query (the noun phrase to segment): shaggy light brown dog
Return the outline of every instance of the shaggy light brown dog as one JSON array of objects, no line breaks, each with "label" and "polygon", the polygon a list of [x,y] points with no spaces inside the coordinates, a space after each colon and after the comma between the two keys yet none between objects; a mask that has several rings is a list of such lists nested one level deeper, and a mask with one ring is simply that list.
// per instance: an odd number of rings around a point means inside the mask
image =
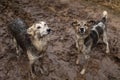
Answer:
[{"label": "shaggy light brown dog", "polygon": [[51,30],[46,23],[47,22],[41,21],[37,22],[32,25],[32,26],[28,28],[28,27],[24,21],[25,20],[23,20],[19,18],[15,20],[8,25],[8,27],[14,38],[14,42],[15,42],[17,48],[16,49],[17,53],[20,53],[22,49],[22,52],[27,53],[28,58],[29,60],[32,76],[34,76],[34,72],[32,71],[36,71],[34,69],[34,65],[33,65],[35,62],[37,60],[42,57],[43,57],[43,55],[47,47],[48,38],[47,40],[46,36],[50,33]]}]

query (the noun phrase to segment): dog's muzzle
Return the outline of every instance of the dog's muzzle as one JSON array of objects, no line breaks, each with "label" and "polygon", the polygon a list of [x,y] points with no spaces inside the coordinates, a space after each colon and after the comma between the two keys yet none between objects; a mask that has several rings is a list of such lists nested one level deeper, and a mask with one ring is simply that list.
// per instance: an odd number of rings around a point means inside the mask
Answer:
[{"label": "dog's muzzle", "polygon": [[80,28],[80,33],[83,33],[81,34],[85,33],[85,28]]},{"label": "dog's muzzle", "polygon": [[48,35],[51,31],[51,29],[47,29]]}]

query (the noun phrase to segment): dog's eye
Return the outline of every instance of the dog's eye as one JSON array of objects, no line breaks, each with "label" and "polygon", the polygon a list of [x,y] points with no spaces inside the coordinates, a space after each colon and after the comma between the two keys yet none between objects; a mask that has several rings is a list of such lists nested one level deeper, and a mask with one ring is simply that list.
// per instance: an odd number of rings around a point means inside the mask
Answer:
[{"label": "dog's eye", "polygon": [[38,26],[37,29],[40,29],[42,27]]},{"label": "dog's eye", "polygon": [[77,26],[80,26],[80,24],[77,24]]},{"label": "dog's eye", "polygon": [[47,24],[44,24],[45,27]]},{"label": "dog's eye", "polygon": [[87,26],[87,24],[84,24],[84,26]]}]

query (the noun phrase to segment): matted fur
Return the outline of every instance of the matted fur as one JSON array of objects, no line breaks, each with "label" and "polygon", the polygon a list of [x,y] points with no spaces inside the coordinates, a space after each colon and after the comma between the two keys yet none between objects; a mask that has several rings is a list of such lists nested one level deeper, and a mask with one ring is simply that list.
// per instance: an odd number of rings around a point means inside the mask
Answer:
[{"label": "matted fur", "polygon": [[23,20],[19,18],[11,22],[8,26],[9,29],[15,39],[13,40],[16,42],[15,45],[17,42],[17,47],[20,47],[18,48],[17,48],[17,52],[19,52],[19,48],[21,48],[25,54],[26,52],[29,60],[30,65],[32,76],[34,76],[34,72],[32,70],[33,70],[32,68],[34,67],[32,67],[35,61],[42,57],[42,56],[44,53],[47,47],[48,38],[45,37],[50,33],[50,29],[46,23],[47,22],[41,21],[37,22],[32,25],[32,26],[28,28],[28,27],[24,21],[25,20]]},{"label": "matted fur", "polygon": [[[93,20],[87,21],[82,21],[74,20],[72,24],[73,27],[75,31],[76,41],[75,39],[77,49],[78,49],[79,54],[78,55],[78,59],[77,57],[76,64],[80,63],[79,62],[79,57],[80,53],[83,53],[84,48],[83,44],[84,46],[84,42],[85,38],[89,35],[87,34],[90,34],[90,30],[92,27],[91,26],[95,24]],[[85,29],[83,31],[83,33],[81,33],[81,29]]]},{"label": "matted fur", "polygon": [[[107,29],[106,24],[107,14],[108,16],[107,11],[103,11],[103,15],[101,20],[97,21],[93,20],[89,21],[85,21],[81,23],[81,21],[77,21],[72,23],[72,24],[74,28],[77,39],[76,42],[76,47],[77,47],[79,52],[84,54],[85,56],[86,61],[88,58],[89,60],[89,54],[92,48],[95,47],[99,40],[101,38],[106,45],[106,53],[109,53],[110,52],[109,47],[107,36]],[[81,73],[82,74],[84,74],[86,70],[86,65],[85,65],[82,70]],[[81,54],[78,54],[78,59],[77,57],[76,64],[79,64],[80,57],[79,56]],[[92,25],[87,25],[90,23],[92,23]]]}]

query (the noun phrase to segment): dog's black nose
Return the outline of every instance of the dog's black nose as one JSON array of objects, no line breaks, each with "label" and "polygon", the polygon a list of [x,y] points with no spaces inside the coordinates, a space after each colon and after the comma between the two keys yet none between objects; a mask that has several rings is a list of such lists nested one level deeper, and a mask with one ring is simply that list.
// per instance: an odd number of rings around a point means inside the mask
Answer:
[{"label": "dog's black nose", "polygon": [[52,31],[50,30],[52,29],[47,29],[48,32]]},{"label": "dog's black nose", "polygon": [[84,33],[85,29],[84,31],[84,28],[80,28],[80,33]]}]

